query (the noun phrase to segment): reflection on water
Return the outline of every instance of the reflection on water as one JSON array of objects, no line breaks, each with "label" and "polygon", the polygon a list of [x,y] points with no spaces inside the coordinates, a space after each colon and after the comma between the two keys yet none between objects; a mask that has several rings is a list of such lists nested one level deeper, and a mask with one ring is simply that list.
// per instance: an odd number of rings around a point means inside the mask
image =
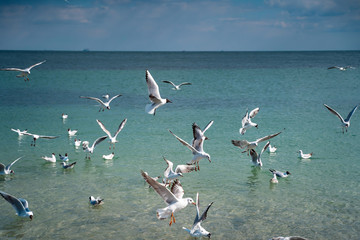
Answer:
[{"label": "reflection on water", "polygon": [[251,170],[251,174],[253,174],[248,177],[247,185],[248,185],[251,192],[255,191],[256,189],[257,191],[257,186],[259,183],[259,179],[258,175],[261,170],[261,168],[257,166],[253,166]]}]

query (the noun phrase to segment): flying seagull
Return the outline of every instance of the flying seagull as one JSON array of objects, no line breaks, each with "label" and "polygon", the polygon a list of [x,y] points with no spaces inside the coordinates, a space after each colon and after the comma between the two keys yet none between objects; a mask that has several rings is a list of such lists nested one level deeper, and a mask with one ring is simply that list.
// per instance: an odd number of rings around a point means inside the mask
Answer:
[{"label": "flying seagull", "polygon": [[343,67],[335,66],[330,66],[332,67],[328,67],[328,69],[337,69],[341,71],[346,71],[348,69],[354,69],[354,67],[348,66]]},{"label": "flying seagull", "polygon": [[[108,136],[110,140],[110,144],[112,144],[114,149],[115,147],[115,143],[117,143],[117,137],[118,135],[125,125],[127,121],[126,117],[120,124],[116,132],[115,133],[113,137],[110,132],[106,129],[104,125],[101,121],[96,119],[97,122],[101,128]],[[110,145],[109,149],[111,149],[111,145]]]},{"label": "flying seagull", "polygon": [[100,102],[100,107],[99,112],[102,111],[104,111],[106,109],[110,110],[110,103],[116,98],[121,96],[123,95],[120,94],[113,96],[109,101],[105,102],[104,103],[101,99],[94,97],[80,96],[80,98],[82,98],[94,100],[98,102],[99,104]]},{"label": "flying seagull", "polygon": [[250,155],[252,159],[252,163],[256,166],[261,166],[259,167],[263,166],[263,164],[261,160],[261,156],[266,149],[267,149],[270,144],[270,142],[267,142],[261,151],[261,153],[259,154],[256,153],[255,149],[250,149]]},{"label": "flying seagull", "polygon": [[147,104],[145,108],[145,110],[148,114],[152,114],[155,115],[156,111],[156,109],[163,105],[167,103],[171,103],[172,102],[168,99],[165,99],[161,98],[158,85],[157,84],[148,70],[146,70],[146,81],[148,88],[149,98],[152,103],[153,104]]},{"label": "flying seagull", "polygon": [[184,176],[181,174],[191,172],[195,170],[195,166],[191,165],[177,165],[177,167],[176,167],[174,172],[173,167],[173,162],[170,161],[163,157],[164,160],[167,164],[168,165],[164,172],[164,176],[166,181],[171,181],[179,177],[180,177]]},{"label": "flying seagull", "polygon": [[11,128],[11,130],[17,133],[18,133],[19,137],[25,135],[23,134],[27,132],[27,129],[26,129],[23,131],[22,131],[19,129],[15,129]]},{"label": "flying seagull", "polygon": [[[91,146],[90,148],[89,146],[89,142],[87,141],[83,141],[82,146],[84,151],[85,151],[90,154],[92,154],[96,146],[108,137],[106,136],[102,136],[95,140]],[[90,155],[89,158],[90,160]]]},{"label": "flying seagull", "polygon": [[[211,127],[214,122],[212,119],[205,127],[202,131],[202,135],[204,135],[207,130]],[[191,144],[195,149],[195,146],[199,145],[201,140],[201,138],[199,139],[198,137],[197,139],[193,138],[191,142]],[[208,141],[208,137],[204,136],[206,141],[207,139]]]},{"label": "flying seagull", "polygon": [[141,171],[141,174],[146,181],[163,199],[167,205],[167,207],[157,210],[157,218],[161,220],[166,218],[170,216],[170,221],[169,226],[176,222],[174,215],[174,211],[175,212],[184,208],[189,204],[196,205],[192,198],[183,198],[184,192],[182,186],[178,180],[175,181],[170,190],[163,185],[152,178],[145,172]]},{"label": "flying seagull", "polygon": [[15,210],[17,215],[23,217],[29,217],[32,221],[33,216],[33,212],[29,210],[27,200],[21,198],[17,198],[11,195],[4,192],[0,191],[0,195],[7,201],[10,203]]},{"label": "flying seagull", "polygon": [[259,111],[259,108],[254,108],[249,114],[247,109],[246,114],[245,114],[242,120],[242,128],[239,129],[240,134],[243,135],[244,135],[247,130],[252,127],[254,127],[258,128],[258,124],[252,122],[251,119],[255,117]]},{"label": "flying seagull", "polygon": [[5,71],[17,71],[21,73],[15,77],[23,77],[25,81],[29,81],[29,79],[28,75],[30,75],[30,71],[32,68],[37,66],[47,61],[45,59],[44,61],[37,63],[29,67],[24,69],[16,68],[6,68],[0,69],[0,70]]},{"label": "flying seagull", "polygon": [[184,85],[192,85],[192,84],[188,82],[184,82],[178,85],[177,85],[170,81],[163,81],[164,83],[168,83],[172,85],[174,88],[172,89],[176,90],[180,90],[180,87]]},{"label": "flying seagull", "polygon": [[356,110],[358,106],[357,104],[348,115],[346,119],[344,120],[342,116],[340,114],[330,107],[328,105],[324,104],[324,105],[329,111],[335,115],[340,119],[343,133],[344,133],[344,127],[347,133],[347,129],[350,125],[350,120],[352,116]]},{"label": "flying seagull", "polygon": [[16,173],[14,171],[10,169],[14,163],[15,164],[19,159],[23,158],[21,157],[19,158],[18,158],[11,163],[6,166],[4,164],[0,163],[0,174],[12,174]]},{"label": "flying seagull", "polygon": [[26,132],[22,134],[27,135],[34,137],[33,138],[33,143],[30,143],[32,144],[30,145],[35,147],[36,141],[36,140],[40,138],[47,139],[54,139],[59,137],[57,136],[49,136],[34,134]]}]

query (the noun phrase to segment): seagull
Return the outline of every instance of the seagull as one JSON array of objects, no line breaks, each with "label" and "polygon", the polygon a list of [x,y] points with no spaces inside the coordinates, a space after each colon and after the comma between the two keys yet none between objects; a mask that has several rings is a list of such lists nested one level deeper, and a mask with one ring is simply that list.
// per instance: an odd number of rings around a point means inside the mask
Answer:
[{"label": "seagull", "polygon": [[93,97],[81,96],[80,97],[80,98],[84,98],[94,100],[98,102],[99,104],[100,102],[100,106],[99,113],[102,109],[103,112],[105,108],[109,110],[110,110],[110,103],[116,98],[121,96],[123,95],[119,94],[113,97],[108,101],[107,102],[103,102],[101,99]]},{"label": "seagull", "polygon": [[[103,136],[101,137],[100,137],[94,141],[91,147],[89,147],[89,143],[88,141],[84,141],[82,146],[84,151],[88,152],[86,153],[92,154],[96,146],[101,142],[107,138],[107,136]],[[90,160],[90,155],[89,158]]]},{"label": "seagull", "polygon": [[15,164],[19,159],[23,158],[21,157],[19,158],[18,158],[11,163],[6,166],[4,164],[0,163],[0,175],[10,174],[14,174],[14,171],[10,169],[14,163]]},{"label": "seagull", "polygon": [[141,174],[146,181],[163,199],[167,205],[167,207],[157,210],[157,218],[161,220],[166,218],[170,216],[170,221],[169,226],[176,222],[174,215],[174,211],[175,212],[184,208],[189,204],[196,205],[192,198],[183,198],[184,192],[182,186],[178,180],[175,181],[171,188],[171,191],[167,188],[161,184],[150,177],[145,173],[141,169]]},{"label": "seagull", "polygon": [[188,229],[184,227],[182,228],[187,231],[191,236],[196,237],[206,237],[210,238],[211,237],[211,233],[205,230],[201,225],[202,221],[204,221],[207,217],[207,213],[211,206],[212,206],[213,202],[210,203],[200,217],[199,202],[199,193],[197,193],[196,200],[196,216],[193,225],[191,229]]},{"label": "seagull", "polygon": [[192,84],[188,82],[184,82],[178,85],[177,85],[170,81],[163,81],[164,83],[168,83],[172,85],[174,87],[173,90],[180,90],[180,87],[183,85],[192,85]]},{"label": "seagull", "polygon": [[270,172],[274,174],[276,174],[277,177],[284,178],[288,177],[291,173],[289,171],[283,172],[278,171],[274,169],[269,169]]},{"label": "seagull", "polygon": [[299,152],[299,157],[305,159],[311,158],[313,154],[314,153],[304,154],[302,151],[302,150],[297,151]]},{"label": "seagull", "polygon": [[260,154],[258,155],[254,149],[250,149],[250,155],[252,159],[252,163],[256,166],[261,166],[259,167],[263,166],[263,164],[261,160],[261,156],[263,152],[267,149],[270,144],[270,142],[267,142],[263,148]]},{"label": "seagull", "polygon": [[75,136],[78,130],[71,130],[69,127],[68,130],[67,129],[69,137],[74,136]]},{"label": "seagull", "polygon": [[94,206],[97,206],[103,204],[103,200],[105,199],[102,199],[99,197],[96,198],[92,196],[90,196],[89,199],[90,204]]},{"label": "seagull", "polygon": [[324,104],[324,105],[328,110],[339,118],[341,122],[343,134],[344,132],[344,127],[347,133],[347,129],[350,125],[350,120],[352,116],[356,110],[359,105],[356,105],[348,115],[346,119],[344,120],[340,114],[330,107],[328,105]]},{"label": "seagull", "polygon": [[195,166],[191,165],[177,165],[177,166],[174,172],[173,167],[173,163],[165,158],[164,156],[163,158],[164,160],[167,164],[168,165],[164,172],[165,181],[171,181],[179,177],[183,177],[182,173],[187,173],[192,171],[195,170]]},{"label": "seagull", "polygon": [[36,140],[40,138],[47,139],[54,139],[59,137],[57,136],[47,136],[34,134],[26,132],[22,134],[27,135],[34,137],[33,138],[33,143],[30,143],[32,144],[30,145],[35,147],[36,141]]},{"label": "seagull", "polygon": [[102,158],[106,160],[112,160],[114,156],[114,152],[112,152],[112,153],[107,155],[103,155]]},{"label": "seagull", "polygon": [[76,137],[74,140],[74,144],[77,149],[81,144],[81,140],[80,139],[76,139]]},{"label": "seagull", "polygon": [[69,164],[64,161],[62,162],[61,163],[63,168],[66,169],[71,169],[75,166],[76,162],[71,163]]},{"label": "seagull", "polygon": [[285,237],[279,236],[281,237],[274,237],[268,240],[307,240],[307,239],[302,237],[296,236]]},{"label": "seagull", "polygon": [[42,159],[44,159],[46,161],[55,163],[56,162],[56,158],[55,153],[54,154],[53,152],[51,157],[43,156]]},{"label": "seagull", "polygon": [[68,115],[63,113],[62,114],[62,119],[64,120],[68,118]]},{"label": "seagull", "polygon": [[345,71],[350,68],[350,69],[354,69],[354,67],[348,66],[343,67],[335,66],[330,66],[332,67],[328,67],[328,69],[337,69],[341,71]]},{"label": "seagull", "polygon": [[268,140],[280,134],[282,132],[278,132],[278,133],[266,136],[262,138],[260,138],[252,142],[248,142],[247,140],[232,140],[232,144],[242,149],[246,149],[241,153],[248,152],[249,152],[250,149],[255,149],[258,145],[260,142]]},{"label": "seagull", "polygon": [[[202,131],[203,136],[207,130],[211,127],[214,121],[212,119],[205,127]],[[197,140],[196,142],[194,137],[191,142],[191,144],[195,149],[195,146],[200,144],[201,139],[197,139]],[[205,140],[209,140],[208,139],[205,135]]]},{"label": "seagull", "polygon": [[185,146],[192,151],[193,156],[192,161],[186,164],[191,165],[195,164],[196,167],[195,170],[200,170],[199,165],[199,160],[203,158],[207,158],[210,163],[211,161],[210,155],[203,150],[203,143],[205,139],[205,137],[202,132],[200,128],[195,124],[197,123],[193,123],[193,129],[194,141],[195,146],[191,146],[191,145],[182,139],[177,136],[169,130],[170,133],[174,136]]},{"label": "seagull", "polygon": [[275,153],[277,149],[275,146],[271,146],[271,144],[269,144],[268,151],[270,153]]},{"label": "seagull", "polygon": [[29,217],[32,221],[33,216],[33,212],[29,210],[27,200],[21,198],[17,198],[11,195],[4,192],[0,191],[0,195],[7,201],[10,203],[15,210],[17,215],[23,217]]},{"label": "seagull", "polygon": [[254,108],[249,114],[247,109],[246,114],[245,114],[242,120],[242,128],[239,129],[240,134],[243,135],[245,134],[246,130],[250,129],[248,128],[254,127],[258,128],[258,124],[252,122],[251,119],[255,117],[259,111],[259,108]]},{"label": "seagull", "polygon": [[62,156],[60,153],[59,156],[62,161],[68,161],[69,160],[68,155],[69,154],[65,153],[65,156]]},{"label": "seagull", "polygon": [[270,179],[270,183],[278,183],[277,176],[274,172],[273,174],[273,178]]},{"label": "seagull", "polygon": [[110,96],[109,94],[105,94],[101,96],[103,97],[103,98],[107,100],[109,100]]},{"label": "seagull", "polygon": [[145,108],[145,110],[148,114],[152,114],[155,115],[156,111],[156,109],[163,105],[167,103],[171,103],[172,102],[168,99],[165,99],[161,98],[158,85],[157,84],[148,70],[146,70],[146,82],[148,87],[149,97],[149,98],[152,103],[153,104],[147,104]]},{"label": "seagull", "polygon": [[16,68],[6,68],[0,69],[0,70],[7,71],[16,71],[20,72],[20,75],[15,76],[17,77],[23,77],[25,81],[29,81],[29,79],[28,75],[30,75],[30,70],[34,67],[39,65],[47,61],[45,59],[44,61],[37,63],[29,67],[24,69]]},{"label": "seagull", "polygon": [[[115,133],[113,137],[110,132],[106,129],[102,122],[96,119],[97,122],[101,128],[108,136],[110,140],[110,144],[112,144],[113,146],[113,150],[115,147],[115,143],[118,142],[117,139],[116,139],[118,135],[125,125],[127,121],[126,117],[120,124],[117,131]],[[109,149],[111,149],[111,145],[110,145]]]},{"label": "seagull", "polygon": [[27,131],[27,129],[26,129],[23,131],[22,131],[19,129],[15,129],[11,128],[11,130],[17,133],[18,133],[19,136],[23,136]]}]

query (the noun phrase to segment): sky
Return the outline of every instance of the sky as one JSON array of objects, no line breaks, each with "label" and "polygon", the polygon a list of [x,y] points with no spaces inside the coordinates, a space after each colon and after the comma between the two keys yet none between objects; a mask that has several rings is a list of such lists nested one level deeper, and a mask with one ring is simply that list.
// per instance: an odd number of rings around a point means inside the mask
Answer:
[{"label": "sky", "polygon": [[46,0],[0,0],[0,50],[69,50],[74,51],[86,49],[100,51],[271,51],[334,50],[360,50],[360,0],[202,0]]}]

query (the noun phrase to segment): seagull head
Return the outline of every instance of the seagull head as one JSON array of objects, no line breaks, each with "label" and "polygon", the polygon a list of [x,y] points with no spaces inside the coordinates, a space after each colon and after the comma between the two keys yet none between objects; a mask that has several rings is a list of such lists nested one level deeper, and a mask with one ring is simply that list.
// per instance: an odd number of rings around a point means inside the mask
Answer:
[{"label": "seagull head", "polygon": [[206,236],[209,238],[211,238],[211,233],[210,233]]},{"label": "seagull head", "polygon": [[292,174],[288,171],[286,171],[286,174],[288,175]]},{"label": "seagull head", "polygon": [[166,103],[171,103],[173,102],[168,99],[166,99]]},{"label": "seagull head", "polygon": [[258,124],[257,124],[255,126],[258,130]]},{"label": "seagull head", "polygon": [[191,204],[196,205],[196,204],[192,198],[187,198],[188,205],[189,204]]},{"label": "seagull head", "polygon": [[109,110],[110,110],[110,106],[105,107]]},{"label": "seagull head", "polygon": [[33,213],[31,211],[29,215],[30,220],[34,219],[33,218]]},{"label": "seagull head", "polygon": [[211,164],[211,159],[209,154],[207,154],[206,157]]},{"label": "seagull head", "polygon": [[10,170],[10,174],[14,174],[16,173],[12,170]]}]

